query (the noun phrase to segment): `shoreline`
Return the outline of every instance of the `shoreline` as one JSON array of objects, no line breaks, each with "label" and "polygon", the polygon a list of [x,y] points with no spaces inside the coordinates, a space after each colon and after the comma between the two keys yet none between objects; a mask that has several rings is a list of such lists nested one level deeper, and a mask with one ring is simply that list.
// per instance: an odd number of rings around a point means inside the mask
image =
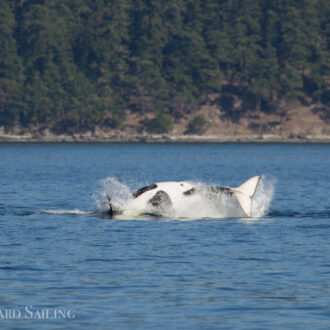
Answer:
[{"label": "shoreline", "polygon": [[110,135],[106,136],[77,135],[20,135],[2,134],[0,137],[0,143],[330,143],[330,135],[308,135],[288,137],[283,136],[266,134],[262,135],[169,135],[165,134],[161,135]]}]

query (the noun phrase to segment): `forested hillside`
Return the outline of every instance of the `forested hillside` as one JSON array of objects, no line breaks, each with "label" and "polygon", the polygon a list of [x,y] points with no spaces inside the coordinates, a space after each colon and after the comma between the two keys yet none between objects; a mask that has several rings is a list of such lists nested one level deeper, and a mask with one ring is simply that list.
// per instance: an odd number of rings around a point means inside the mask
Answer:
[{"label": "forested hillside", "polygon": [[[97,126],[119,128],[127,113],[154,114],[155,119],[145,123],[146,129],[152,132],[170,131],[174,120],[193,112],[211,99],[224,109],[229,119],[236,122],[248,111],[275,113],[293,102],[304,104],[318,103],[329,109],[330,103],[330,21],[330,0],[90,0],[1,0],[0,5],[0,126],[10,128],[15,126],[49,128],[56,132],[83,132]],[[330,114],[324,111],[324,119],[330,118]]]}]

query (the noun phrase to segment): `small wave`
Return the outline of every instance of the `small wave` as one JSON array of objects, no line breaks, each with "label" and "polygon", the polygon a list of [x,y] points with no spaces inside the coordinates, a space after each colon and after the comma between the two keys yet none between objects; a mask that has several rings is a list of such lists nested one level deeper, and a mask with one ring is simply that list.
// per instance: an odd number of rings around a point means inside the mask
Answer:
[{"label": "small wave", "polygon": [[311,225],[300,225],[296,227],[300,229],[315,230],[326,230],[330,229],[330,224],[318,224],[314,225],[310,224]]},{"label": "small wave", "polygon": [[276,210],[272,210],[274,211],[269,212],[268,216],[270,217],[279,218],[285,217],[294,218],[309,218],[326,219],[330,218],[330,211],[317,211],[313,212],[309,211],[307,212],[291,210],[284,210],[280,211]]},{"label": "small wave", "polygon": [[83,211],[76,209],[72,210],[41,210],[36,213],[41,214],[48,214],[61,215],[65,214],[78,215],[88,215],[97,213],[94,211]]},{"label": "small wave", "polygon": [[25,217],[23,216],[29,216],[34,214],[34,212],[32,211],[22,211],[18,212],[14,212],[15,215],[21,216]]},{"label": "small wave", "polygon": [[294,218],[297,217],[301,217],[302,215],[302,213],[297,211],[291,210],[281,210],[283,211],[277,210],[273,210],[268,213],[269,218],[270,217],[278,218],[285,217],[290,217]]},{"label": "small wave", "polygon": [[33,210],[25,208],[26,207],[12,207],[10,206],[6,208],[0,208],[0,216],[6,215],[10,215],[21,216],[21,217],[33,215],[35,213]]}]

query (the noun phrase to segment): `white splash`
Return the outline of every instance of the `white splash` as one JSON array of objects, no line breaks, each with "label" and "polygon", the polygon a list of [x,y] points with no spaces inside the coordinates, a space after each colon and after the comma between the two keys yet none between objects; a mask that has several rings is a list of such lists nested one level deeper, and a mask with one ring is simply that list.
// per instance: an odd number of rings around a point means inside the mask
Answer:
[{"label": "white splash", "polygon": [[252,217],[254,218],[258,218],[262,217],[266,214],[268,210],[274,194],[276,182],[276,179],[271,178],[271,179],[266,178],[266,176],[262,176],[262,178],[259,183],[257,189],[257,190],[253,198],[252,209]]},{"label": "white splash", "polygon": [[215,219],[220,219],[236,217],[242,217],[243,213],[239,206],[237,201],[235,198],[225,194],[215,194],[210,192],[209,188],[206,184],[198,182],[189,182],[195,187],[197,192],[188,198],[183,195],[173,202],[173,207],[167,211],[167,216],[171,218],[182,219],[202,219],[206,218]]},{"label": "white splash", "polygon": [[133,198],[131,189],[125,184],[120,182],[115,178],[110,177],[103,179],[100,183],[101,187],[100,190],[93,194],[97,209],[102,212],[108,211],[109,207],[108,198],[111,198],[111,202],[122,209],[127,205],[127,202]]}]

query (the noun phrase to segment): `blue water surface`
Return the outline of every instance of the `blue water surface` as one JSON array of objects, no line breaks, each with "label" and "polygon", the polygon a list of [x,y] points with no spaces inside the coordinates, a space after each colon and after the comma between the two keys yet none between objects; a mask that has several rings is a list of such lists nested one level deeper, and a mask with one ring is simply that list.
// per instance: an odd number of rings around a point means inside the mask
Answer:
[{"label": "blue water surface", "polygon": [[[288,328],[297,329],[329,329],[330,318],[330,144],[317,144],[0,144],[0,328],[49,329],[90,329],[198,329],[227,328],[244,329]],[[259,220],[225,219],[182,221],[175,219],[121,220],[104,219],[98,211],[95,196],[103,189],[101,183],[104,178],[114,178],[128,186],[133,190],[153,182],[175,180],[190,180],[227,186],[237,186],[248,178],[263,173],[275,186],[275,193],[268,212]],[[78,212],[48,213],[44,210],[69,210]]]}]

